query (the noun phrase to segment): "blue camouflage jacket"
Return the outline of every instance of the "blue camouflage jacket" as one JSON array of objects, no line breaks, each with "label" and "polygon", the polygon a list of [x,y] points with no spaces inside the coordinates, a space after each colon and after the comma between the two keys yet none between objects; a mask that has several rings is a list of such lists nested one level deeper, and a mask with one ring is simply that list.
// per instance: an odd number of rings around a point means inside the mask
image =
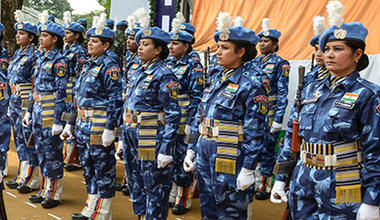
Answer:
[{"label": "blue camouflage jacket", "polygon": [[190,97],[190,104],[188,108],[189,114],[187,124],[190,125],[195,115],[198,106],[201,100],[203,93],[203,68],[199,60],[194,60],[189,54],[182,56],[177,62],[174,58],[167,61],[166,64],[174,73],[178,79],[180,85],[179,90],[180,95],[188,94]]},{"label": "blue camouflage jacket", "polygon": [[[82,69],[84,62],[86,61],[87,53],[86,49],[82,46],[80,42],[76,42],[76,43],[65,48],[63,55],[68,61],[69,71],[69,77],[76,77],[77,73],[79,74]],[[78,55],[79,53],[79,57],[78,59]]]},{"label": "blue camouflage jacket", "polygon": [[49,92],[55,92],[55,101],[54,120],[54,124],[60,124],[64,125],[65,123],[61,118],[65,105],[66,92],[68,75],[68,64],[67,60],[63,57],[58,48],[54,48],[53,50],[49,51],[44,50],[39,56],[36,62],[36,68],[34,72],[34,93]]},{"label": "blue camouflage jacket", "polygon": [[[364,203],[378,206],[380,202],[380,150],[379,146],[380,130],[380,87],[360,77],[357,72],[353,72],[338,86],[332,92],[330,88],[330,75],[321,80],[316,80],[307,85],[303,90],[302,95],[302,103],[304,103],[300,113],[299,135],[307,142],[318,144],[328,144],[360,140],[362,148],[363,160],[363,167],[360,171],[364,195],[362,198]],[[289,160],[291,145],[291,141],[286,140],[278,159],[279,162]],[[345,101],[346,95],[354,97],[349,101]]]},{"label": "blue camouflage jacket", "polygon": [[117,120],[120,118],[122,105],[122,96],[121,77],[122,73],[120,64],[117,55],[112,50],[108,49],[107,51],[96,58],[91,58],[86,62],[80,75],[76,83],[74,91],[76,96],[78,107],[93,108],[105,107],[107,114],[107,121],[104,129],[113,130],[117,125]]},{"label": "blue camouflage jacket", "polygon": [[288,90],[289,70],[289,62],[279,57],[276,53],[272,53],[267,55],[261,55],[253,60],[252,59],[253,64],[257,66],[263,70],[269,76],[270,84],[270,88],[266,89],[271,92],[268,93],[269,99],[269,107],[268,118],[274,118],[274,121],[280,124],[282,124],[288,100],[287,99]]},{"label": "blue camouflage jacket", "polygon": [[34,56],[33,53],[33,45],[28,46],[22,50],[20,48],[16,50],[16,51],[10,64],[8,68],[8,73],[9,71],[8,78],[10,83],[20,83],[31,82],[31,77],[33,73],[33,62],[37,62],[36,61],[40,53],[36,47],[34,45]]},{"label": "blue camouflage jacket", "polygon": [[177,99],[179,85],[178,80],[172,71],[166,67],[162,60],[156,60],[145,69],[143,64],[141,64],[137,71],[132,75],[126,89],[126,97],[127,101],[124,103],[124,108],[139,112],[164,112],[165,116],[165,124],[162,133],[157,133],[163,138],[159,144],[159,153],[167,155],[172,155],[174,151],[175,143],[177,136],[179,127],[181,112]]},{"label": "blue camouflage jacket", "polygon": [[8,113],[7,112],[9,103],[10,93],[10,89],[8,83],[8,74],[7,67],[8,69],[9,58],[8,53],[6,49],[0,45],[1,50],[0,59],[0,108],[0,117]]},{"label": "blue camouflage jacket", "polygon": [[[238,143],[243,148],[244,155],[243,168],[254,170],[256,165],[257,156],[260,150],[260,145],[265,132],[265,114],[267,110],[268,98],[265,90],[262,84],[256,77],[257,73],[252,69],[245,69],[242,64],[232,75],[222,82],[221,81],[222,71],[213,74],[212,77],[213,84],[208,88],[204,90],[204,94],[202,100],[202,111],[200,105],[195,118],[191,127],[191,134],[197,134],[199,125],[201,122],[201,118],[207,118],[238,122],[243,122],[244,137],[244,141]],[[188,149],[196,150],[196,144],[189,144]]]}]

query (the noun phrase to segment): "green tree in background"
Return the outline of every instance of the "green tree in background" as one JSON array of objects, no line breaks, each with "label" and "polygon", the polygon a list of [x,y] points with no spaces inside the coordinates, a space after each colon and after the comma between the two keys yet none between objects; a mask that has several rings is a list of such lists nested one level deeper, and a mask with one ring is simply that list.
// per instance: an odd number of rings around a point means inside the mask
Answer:
[{"label": "green tree in background", "polygon": [[105,11],[104,11],[108,16],[109,19],[110,14],[111,0],[98,0],[99,4],[105,8]]},{"label": "green tree in background", "polygon": [[51,14],[58,18],[62,19],[63,17],[63,13],[66,11],[73,11],[73,10],[67,0],[24,0],[24,4],[25,6],[30,7],[39,11],[48,10],[50,15]]}]

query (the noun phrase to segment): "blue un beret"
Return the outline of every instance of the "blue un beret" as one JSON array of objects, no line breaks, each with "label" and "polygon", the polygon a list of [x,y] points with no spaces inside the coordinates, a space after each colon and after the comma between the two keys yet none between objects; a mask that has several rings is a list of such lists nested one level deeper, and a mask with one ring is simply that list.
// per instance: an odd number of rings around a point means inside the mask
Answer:
[{"label": "blue un beret", "polygon": [[310,45],[314,47],[315,47],[316,44],[319,44],[319,41],[320,35],[317,35],[313,37],[310,41]]},{"label": "blue un beret", "polygon": [[223,33],[217,30],[214,35],[214,39],[217,43],[220,40],[224,41],[233,40],[242,41],[246,41],[252,43],[256,45],[258,41],[258,38],[253,30],[248,29],[241,26],[236,26],[238,27],[232,27],[229,31],[229,33]]},{"label": "blue un beret", "polygon": [[167,44],[169,44],[171,39],[169,33],[157,27],[148,27],[144,29],[142,29],[136,34],[135,39],[136,42],[139,46],[139,43],[140,39],[151,38],[151,39],[155,39],[163,41]]},{"label": "blue un beret", "polygon": [[177,33],[170,32],[171,40],[174,40],[183,41],[191,44],[193,39],[193,36],[189,33],[185,31],[180,31]]},{"label": "blue un beret", "polygon": [[67,27],[65,23],[64,26],[65,30],[68,30],[76,32],[82,33],[85,29],[82,25],[76,22],[71,22],[69,26]]},{"label": "blue un beret", "polygon": [[37,26],[34,24],[30,22],[22,22],[20,23],[16,23],[14,26],[15,30],[22,30],[30,33],[35,34],[37,35],[38,29],[37,31]]},{"label": "blue un beret", "polygon": [[128,36],[135,36],[137,32],[141,30],[143,28],[141,28],[139,23],[137,23],[137,27],[132,29],[128,28],[125,30],[125,34]]},{"label": "blue un beret", "polygon": [[185,27],[185,29],[184,30],[188,32],[193,35],[194,35],[194,34],[196,31],[195,27],[190,23],[184,23]]},{"label": "blue un beret", "polygon": [[63,28],[57,24],[53,22],[49,21],[39,26],[39,33],[44,32],[46,32],[57,35],[63,38],[65,34],[65,32]]},{"label": "blue un beret", "polygon": [[86,35],[85,33],[87,39],[89,39],[91,37],[99,37],[113,39],[115,35],[115,32],[109,28],[108,27],[104,27],[103,31],[100,33],[96,33],[96,27],[94,27],[90,29],[86,32]]},{"label": "blue un beret", "polygon": [[359,40],[365,42],[366,37],[368,33],[367,29],[364,25],[359,22],[352,22],[347,24],[345,22],[339,29],[336,25],[332,26],[324,32],[320,38],[319,44],[322,51],[323,53],[325,50],[325,46],[327,41],[330,40],[337,40],[354,39]]},{"label": "blue un beret", "polygon": [[274,38],[279,39],[281,35],[281,32],[279,30],[273,29],[268,29],[270,30],[262,31],[258,34],[259,39],[260,38],[264,36],[265,37],[270,37]]},{"label": "blue un beret", "polygon": [[116,26],[116,27],[123,26],[128,26],[126,21],[124,20],[120,21],[119,21]]},{"label": "blue un beret", "polygon": [[55,22],[55,17],[53,15],[49,15],[48,18],[49,21]]},{"label": "blue un beret", "polygon": [[87,19],[82,18],[76,21],[76,22],[84,26],[86,26],[88,24]]},{"label": "blue un beret", "polygon": [[106,20],[107,27],[108,26],[114,26],[114,21],[110,19]]}]

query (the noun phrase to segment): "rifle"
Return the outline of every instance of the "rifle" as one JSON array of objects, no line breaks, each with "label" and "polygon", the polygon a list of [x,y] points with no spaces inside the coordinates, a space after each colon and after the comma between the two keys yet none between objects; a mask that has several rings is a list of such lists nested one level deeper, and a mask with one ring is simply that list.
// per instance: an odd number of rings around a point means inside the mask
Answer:
[{"label": "rifle", "polygon": [[[298,136],[299,130],[299,114],[302,108],[301,101],[301,95],[303,87],[303,79],[305,71],[305,66],[299,66],[298,74],[299,74],[298,84],[298,88],[295,101],[297,109],[297,118],[293,120],[292,144],[291,147],[291,157],[290,161],[281,162],[277,162],[274,168],[273,173],[276,175],[283,174],[287,174],[286,184],[288,188],[291,179],[292,173],[296,165],[298,159],[300,155],[300,146],[303,140]],[[290,211],[288,203],[281,220],[290,220]],[[273,196],[277,199],[280,199],[280,197],[277,193]]]},{"label": "rifle", "polygon": [[[32,45],[32,77],[31,75],[32,83],[32,97],[33,97],[35,85],[34,71],[35,67],[35,46],[33,42]],[[27,142],[27,146],[30,147],[35,145],[34,134],[33,136],[33,131],[32,131],[29,137]]]},{"label": "rifle", "polygon": [[312,54],[312,59],[311,64],[310,71],[312,71],[314,66],[315,53]]}]

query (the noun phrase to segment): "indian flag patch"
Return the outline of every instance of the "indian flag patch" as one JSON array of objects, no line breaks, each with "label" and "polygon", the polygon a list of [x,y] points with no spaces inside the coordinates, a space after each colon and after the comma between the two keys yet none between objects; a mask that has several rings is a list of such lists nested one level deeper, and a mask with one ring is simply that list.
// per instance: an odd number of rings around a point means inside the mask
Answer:
[{"label": "indian flag patch", "polygon": [[70,59],[74,56],[74,53],[70,53],[68,56],[69,60]]},{"label": "indian flag patch", "polygon": [[135,70],[138,68],[138,64],[136,63],[135,62],[132,66],[132,69]]},{"label": "indian flag patch", "polygon": [[93,70],[94,73],[98,74],[101,68],[99,67],[95,67]]},{"label": "indian flag patch", "polygon": [[185,72],[187,68],[187,66],[181,66],[179,70],[181,72]]},{"label": "indian flag patch", "polygon": [[266,70],[269,71],[273,71],[274,67],[274,64],[267,64],[266,66]]},{"label": "indian flag patch", "polygon": [[145,79],[144,81],[148,83],[152,80],[153,76],[154,75],[148,75]]},{"label": "indian flag patch", "polygon": [[49,63],[46,63],[44,67],[47,69],[51,69],[51,68],[53,64],[48,62]]},{"label": "indian flag patch", "polygon": [[226,89],[227,91],[232,92],[234,93],[238,90],[239,86],[235,84],[229,83]]},{"label": "indian flag patch", "polygon": [[353,103],[358,99],[359,94],[351,93],[345,93],[345,94],[341,100]]}]

